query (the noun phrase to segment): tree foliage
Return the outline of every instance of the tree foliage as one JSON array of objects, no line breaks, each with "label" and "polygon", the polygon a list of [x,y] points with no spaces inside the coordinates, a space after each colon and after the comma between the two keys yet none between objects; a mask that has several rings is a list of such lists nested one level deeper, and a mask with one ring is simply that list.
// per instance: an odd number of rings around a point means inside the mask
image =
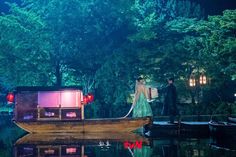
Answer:
[{"label": "tree foliage", "polygon": [[[96,96],[100,98],[100,103],[105,111],[105,115],[104,113],[100,114],[104,116],[111,117],[124,116],[129,109],[131,104],[127,102],[130,94],[134,93],[134,89],[135,79],[140,75],[139,68],[139,58],[135,54],[135,50],[132,50],[132,48],[127,48],[128,46],[119,49],[112,55],[109,58],[96,73]],[[119,110],[121,112],[115,112]]]},{"label": "tree foliage", "polygon": [[[192,60],[195,59],[193,67],[202,66],[201,68],[205,68],[210,76],[214,79],[221,75],[225,75],[225,77],[230,77],[233,81],[235,78],[235,70],[236,59],[234,54],[236,50],[235,46],[236,42],[235,34],[236,26],[236,10],[227,10],[223,12],[223,16],[218,15],[216,16],[209,16],[207,20],[201,20],[181,18],[170,22],[167,25],[168,28],[179,33],[184,34],[183,38],[182,43],[184,47],[192,56]],[[218,67],[216,70],[216,66]]]},{"label": "tree foliage", "polygon": [[181,87],[180,96],[189,97],[188,79],[191,73],[198,70],[205,72],[211,80],[211,86],[220,90],[225,83],[236,79],[236,60],[235,55],[236,45],[235,33],[236,25],[236,10],[226,10],[222,15],[210,16],[205,20],[204,10],[196,3],[186,0],[181,1],[175,0],[122,0],[118,1],[100,0],[24,0],[21,6],[14,4],[9,4],[11,9],[9,13],[0,15],[0,72],[1,76],[0,83],[8,88],[20,85],[83,85],[85,93],[93,91],[97,100],[89,107],[94,116],[122,116],[128,109],[127,99],[134,90],[134,81],[136,77],[142,75],[151,80],[161,84],[165,84],[165,78],[169,76],[175,76],[177,86]]},{"label": "tree foliage", "polygon": [[45,40],[48,36],[44,32],[45,25],[43,20],[33,12],[30,12],[25,9],[20,8],[13,4],[11,7],[11,14],[3,16],[0,16],[0,30],[1,28],[0,37],[0,55],[1,59],[0,62],[1,68],[0,70],[1,76],[7,76],[6,83],[10,83],[12,86],[21,85],[38,85],[40,84],[45,85],[50,83],[49,70],[47,65],[47,61],[48,57],[47,51],[50,50],[50,44]]},{"label": "tree foliage", "polygon": [[[236,23],[235,17],[236,13],[235,10],[227,10],[223,12],[223,15],[209,16],[207,20],[201,20],[185,18],[179,18],[167,23],[167,27],[172,31],[182,34],[182,38],[180,42],[184,51],[188,53],[185,61],[189,66],[192,73],[197,72],[204,72],[208,78],[209,88],[208,92],[213,96],[209,97],[207,101],[213,102],[217,101],[234,101],[233,92],[235,85],[234,81],[235,79],[235,66],[236,60],[235,55],[235,45],[236,41],[235,37]],[[223,90],[223,89],[228,86],[228,90]]]},{"label": "tree foliage", "polygon": [[164,26],[167,21],[174,19],[178,17],[194,17],[199,19],[202,18],[203,14],[203,10],[201,10],[200,6],[195,3],[185,0],[184,1],[170,0],[165,1],[161,0],[149,0],[151,1],[143,0],[135,0],[134,4],[131,7],[132,12],[131,17],[132,24],[134,28],[135,32],[135,33],[129,36],[130,41],[148,41],[158,39],[160,40],[166,37],[166,32]]}]

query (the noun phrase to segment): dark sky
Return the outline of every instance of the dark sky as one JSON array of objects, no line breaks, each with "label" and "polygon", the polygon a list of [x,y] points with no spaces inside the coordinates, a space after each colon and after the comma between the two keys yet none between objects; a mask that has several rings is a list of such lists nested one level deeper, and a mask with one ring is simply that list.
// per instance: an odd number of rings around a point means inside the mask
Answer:
[{"label": "dark sky", "polygon": [[[236,9],[236,0],[193,0],[191,1],[196,2],[200,4],[202,8],[204,8],[207,15],[221,14],[223,10],[228,9]],[[19,3],[20,3],[21,0],[0,0],[0,12],[5,12],[9,9],[8,8],[4,3],[4,1]]]},{"label": "dark sky", "polygon": [[191,0],[200,4],[202,8],[204,8],[207,15],[210,15],[221,14],[223,10],[230,9],[236,9],[236,0]]}]

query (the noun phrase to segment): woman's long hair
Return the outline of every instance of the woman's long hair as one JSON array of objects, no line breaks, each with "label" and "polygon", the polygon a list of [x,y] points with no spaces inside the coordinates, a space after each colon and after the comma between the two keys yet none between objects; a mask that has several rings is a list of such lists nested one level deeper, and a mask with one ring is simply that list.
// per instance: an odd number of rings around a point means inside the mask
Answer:
[{"label": "woman's long hair", "polygon": [[135,89],[135,94],[137,92],[138,88],[138,87],[141,83],[139,82],[144,79],[142,77],[138,77],[136,80]]}]

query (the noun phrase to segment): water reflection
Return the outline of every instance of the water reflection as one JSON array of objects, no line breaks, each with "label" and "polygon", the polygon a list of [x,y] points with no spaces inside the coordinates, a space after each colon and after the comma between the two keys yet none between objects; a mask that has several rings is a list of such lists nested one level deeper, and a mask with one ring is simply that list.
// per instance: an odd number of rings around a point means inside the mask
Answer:
[{"label": "water reflection", "polygon": [[179,156],[178,153],[179,155],[178,150],[178,145],[172,138],[167,145],[162,145],[161,150],[162,148],[161,155],[163,157],[175,157]]},{"label": "water reflection", "polygon": [[[10,125],[0,127],[0,157],[6,157],[41,156],[50,157],[54,156],[73,157],[135,157],[205,157],[236,157],[236,143],[234,139],[205,138],[179,137],[166,137],[164,138],[158,137],[154,139],[142,137],[136,134],[64,134],[55,135],[53,134],[28,134],[20,138],[24,133],[13,124],[8,124]],[[142,141],[142,145],[140,147],[140,141]]]},{"label": "water reflection", "polygon": [[[127,134],[113,134],[111,133],[107,134],[102,134],[44,134],[29,134],[21,138],[16,141],[14,151],[15,157],[30,156],[50,157],[54,156],[73,157],[91,157],[100,156],[107,157],[112,155],[113,157],[124,156],[148,156],[143,154],[143,152],[146,148],[150,149],[150,145],[149,140],[143,137],[133,133]],[[127,149],[123,143],[129,143],[129,147]],[[137,143],[141,144],[141,147],[135,147]]]},{"label": "water reflection", "polygon": [[210,140],[210,145],[211,149],[218,151],[232,152],[233,153],[235,152],[236,154],[236,141],[235,137],[227,138],[220,138],[212,137]]},{"label": "water reflection", "polygon": [[60,157],[106,157],[110,156],[115,157],[151,157],[155,156],[162,157],[226,157],[232,157],[236,156],[236,152],[232,149],[220,149],[217,145],[216,141],[207,139],[187,138],[164,138],[148,139],[144,137],[140,136],[136,134],[62,134],[58,135],[48,134],[29,134],[19,139],[15,142],[14,153],[15,157],[30,156],[51,157],[55,156]]}]

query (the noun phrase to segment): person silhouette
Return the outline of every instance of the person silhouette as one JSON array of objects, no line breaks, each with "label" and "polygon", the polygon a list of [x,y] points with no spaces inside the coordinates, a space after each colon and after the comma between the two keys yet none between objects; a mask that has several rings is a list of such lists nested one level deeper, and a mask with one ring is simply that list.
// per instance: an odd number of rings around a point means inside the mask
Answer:
[{"label": "person silhouette", "polygon": [[176,88],[174,84],[174,78],[172,77],[167,79],[168,84],[165,89],[164,92],[164,102],[163,104],[162,115],[167,116],[169,116],[169,119],[170,123],[174,123],[175,116],[176,116],[178,112],[177,105],[176,106],[177,102],[177,93]]}]

